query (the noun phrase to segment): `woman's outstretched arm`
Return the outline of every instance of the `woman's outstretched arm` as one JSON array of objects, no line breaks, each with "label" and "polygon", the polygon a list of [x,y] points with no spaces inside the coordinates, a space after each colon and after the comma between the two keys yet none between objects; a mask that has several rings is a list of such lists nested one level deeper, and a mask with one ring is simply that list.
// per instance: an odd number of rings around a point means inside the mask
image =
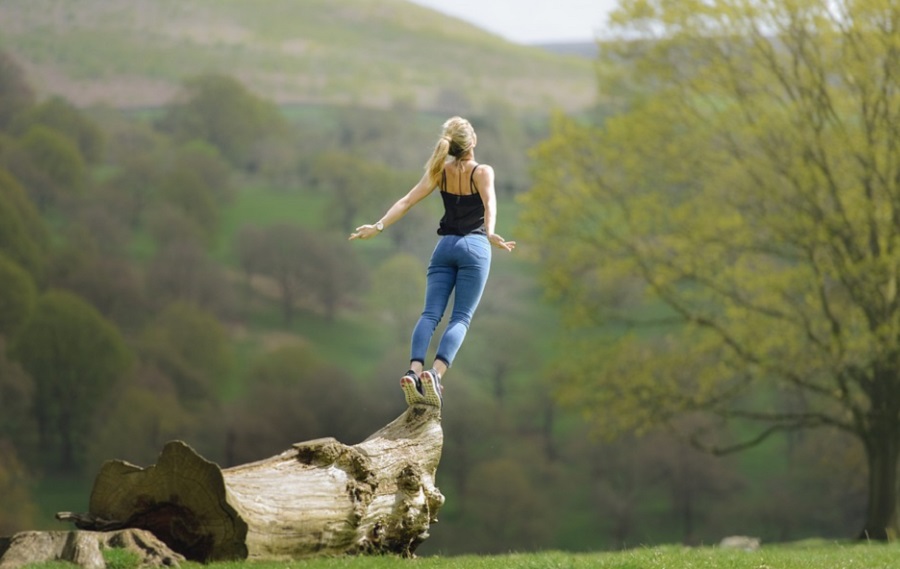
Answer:
[{"label": "woman's outstretched arm", "polygon": [[[408,193],[393,204],[379,221],[385,228],[391,225],[400,219],[416,204],[432,192],[434,188],[430,181],[428,174],[426,172],[420,180]],[[349,240],[360,239],[368,239],[380,233],[375,224],[367,224],[356,228],[355,232],[349,236]]]}]

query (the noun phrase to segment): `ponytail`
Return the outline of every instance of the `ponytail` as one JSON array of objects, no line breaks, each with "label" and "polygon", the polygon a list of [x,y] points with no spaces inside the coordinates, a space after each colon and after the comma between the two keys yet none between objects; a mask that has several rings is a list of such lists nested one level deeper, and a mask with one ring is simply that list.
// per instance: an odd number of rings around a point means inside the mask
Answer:
[{"label": "ponytail", "polygon": [[440,182],[441,175],[445,163],[449,154],[451,141],[450,137],[444,135],[437,141],[432,155],[426,164],[425,169],[428,175],[432,188],[436,187]]},{"label": "ponytail", "polygon": [[475,146],[475,134],[470,123],[465,119],[457,116],[449,119],[444,123],[442,135],[438,140],[432,155],[424,167],[433,188],[439,185],[442,172],[449,155],[457,159],[463,156]]}]

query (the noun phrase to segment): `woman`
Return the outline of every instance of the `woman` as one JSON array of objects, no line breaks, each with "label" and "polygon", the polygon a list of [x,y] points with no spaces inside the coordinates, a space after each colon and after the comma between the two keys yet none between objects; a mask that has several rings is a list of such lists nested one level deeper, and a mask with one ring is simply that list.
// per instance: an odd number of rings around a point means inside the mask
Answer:
[{"label": "woman", "polygon": [[[400,380],[408,405],[422,403],[441,406],[441,379],[451,365],[465,337],[472,317],[480,300],[489,274],[492,246],[508,251],[515,249],[516,241],[508,241],[494,232],[497,212],[493,170],[490,165],[476,163],[474,154],[477,138],[471,123],[460,117],[452,117],[443,124],[443,131],[425,168],[425,173],[417,184],[391,207],[377,223],[358,227],[349,240],[373,238],[404,216],[408,210],[439,187],[445,212],[437,232],[441,236],[433,252],[428,268],[424,310],[412,333],[410,367]],[[449,323],[442,336],[431,369],[424,370],[425,356],[436,328],[455,288],[455,297]]]}]

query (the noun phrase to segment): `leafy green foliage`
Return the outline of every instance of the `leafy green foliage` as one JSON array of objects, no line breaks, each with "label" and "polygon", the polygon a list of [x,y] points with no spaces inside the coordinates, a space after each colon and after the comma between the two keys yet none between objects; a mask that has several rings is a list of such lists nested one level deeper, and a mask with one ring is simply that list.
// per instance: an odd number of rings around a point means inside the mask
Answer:
[{"label": "leafy green foliage", "polygon": [[34,407],[42,443],[49,464],[64,471],[75,471],[83,466],[83,452],[89,435],[94,412],[116,383],[122,380],[130,365],[131,355],[117,329],[82,299],[68,292],[50,290],[39,298],[32,316],[16,335],[10,352],[35,381]]},{"label": "leafy green foliage", "polygon": [[4,506],[0,511],[0,534],[5,536],[10,535],[18,527],[28,526],[35,517],[35,508],[30,499],[28,479],[24,466],[19,460],[15,449],[10,441],[0,436],[0,492],[4,497]]},{"label": "leafy green foliage", "polygon": [[394,339],[404,342],[408,340],[411,327],[415,322],[422,310],[422,301],[424,297],[426,280],[421,261],[410,254],[399,253],[386,260],[372,271],[368,305],[379,325],[392,330]]},{"label": "leafy green foliage", "polygon": [[0,169],[0,250],[26,270],[36,279],[40,279],[44,269],[49,241],[49,234],[42,219],[20,185],[7,171]]},{"label": "leafy green foliage", "polygon": [[181,401],[172,379],[150,363],[140,367],[135,373],[134,383],[117,390],[115,399],[104,407],[102,419],[98,420],[87,449],[87,462],[93,471],[112,457],[140,465],[153,465],[157,459],[161,448],[171,440],[186,440],[198,445],[206,445],[206,432],[221,419],[221,410],[215,405],[203,405],[196,401]]},{"label": "leafy green foliage", "polygon": [[236,245],[236,254],[249,278],[258,273],[271,278],[278,288],[284,325],[291,325],[298,305],[302,303],[321,307],[328,320],[334,320],[339,307],[365,286],[363,266],[352,251],[346,251],[342,237],[286,223],[279,223],[269,227],[261,228],[246,227],[238,235],[240,239]]},{"label": "leafy green foliage", "polygon": [[298,343],[290,343],[261,354],[252,364],[247,374],[247,392],[240,402],[233,406],[229,456],[229,463],[240,464],[260,459],[281,451],[295,442],[329,436],[354,444],[370,434],[371,423],[359,413],[359,409],[383,406],[385,401],[372,400],[361,386],[354,381],[342,367],[324,360],[309,346]]},{"label": "leafy green foliage", "polygon": [[334,226],[350,230],[354,229],[361,210],[367,211],[380,207],[394,196],[405,180],[400,180],[395,170],[380,163],[372,162],[342,151],[330,151],[317,156],[311,174],[314,186],[329,198],[329,220]]},{"label": "leafy green foliage", "polygon": [[58,96],[54,96],[36,106],[30,108],[16,116],[11,127],[12,132],[25,133],[33,126],[42,125],[67,136],[78,148],[80,154],[87,163],[96,164],[102,159],[104,143],[103,134],[97,124],[88,118],[79,110],[66,100]]},{"label": "leafy green foliage", "polygon": [[29,317],[37,295],[35,286],[32,277],[23,269],[0,252],[0,282],[4,283],[0,291],[0,336],[12,337],[17,330],[25,321]]},{"label": "leafy green foliage", "polygon": [[274,104],[254,94],[238,81],[230,76],[222,75],[204,75],[187,80],[184,86],[183,103],[170,106],[165,117],[160,120],[160,127],[178,139],[186,141],[197,139],[205,141],[219,150],[224,158],[237,167],[251,172],[259,168],[259,157],[256,153],[258,146],[267,139],[284,133],[286,125],[282,116]]},{"label": "leafy green foliage", "polygon": [[0,52],[0,131],[6,131],[15,116],[32,105],[34,101],[34,93],[27,81],[23,70],[10,54],[5,52]]},{"label": "leafy green foliage", "polygon": [[22,182],[26,189],[32,196],[39,209],[46,210],[80,194],[85,189],[87,171],[85,162],[75,142],[60,132],[42,125],[33,125],[24,133],[18,143],[18,161],[9,164],[9,168]]},{"label": "leafy green foliage", "polygon": [[0,400],[3,406],[3,412],[0,416],[0,441],[6,440],[15,445],[11,454],[16,461],[20,460],[27,465],[33,465],[38,443],[32,408],[34,393],[34,382],[22,368],[7,355],[8,342],[0,338]]},{"label": "leafy green foliage", "polygon": [[225,268],[213,261],[199,244],[199,238],[194,232],[195,226],[176,213],[169,210],[163,212],[173,214],[169,217],[157,218],[158,225],[154,230],[166,240],[148,263],[144,280],[149,305],[162,309],[172,302],[181,301],[189,303],[216,314],[226,312],[232,301],[233,291],[225,275]]},{"label": "leafy green foliage", "polygon": [[172,379],[180,400],[188,404],[215,398],[215,384],[230,373],[233,361],[230,345],[221,323],[211,314],[193,305],[183,302],[174,302],[165,308],[146,328],[143,335],[141,353],[151,363]]},{"label": "leafy green foliage", "polygon": [[172,211],[192,223],[205,243],[211,245],[218,227],[218,208],[210,188],[205,184],[201,174],[192,168],[182,166],[177,168],[165,176],[160,189],[161,197],[167,205],[171,207]]},{"label": "leafy green foliage", "polygon": [[525,200],[527,223],[540,246],[549,289],[559,298],[580,334],[574,359],[562,363],[574,379],[561,389],[561,400],[590,415],[598,429],[610,435],[672,421],[685,412],[701,410],[756,430],[687,429],[686,436],[717,450],[737,450],[779,432],[826,425],[851,433],[866,447],[871,477],[867,535],[884,538],[895,529],[900,392],[900,297],[896,294],[900,249],[898,166],[893,159],[899,109],[885,97],[898,88],[898,77],[874,62],[890,59],[900,42],[897,30],[877,23],[897,19],[897,7],[888,1],[823,3],[812,1],[739,5],[728,2],[651,2],[624,2],[617,20],[625,33],[653,33],[658,41],[611,44],[606,57],[625,62],[600,90],[631,94],[622,112],[595,126],[561,118],[537,153],[536,188]]}]

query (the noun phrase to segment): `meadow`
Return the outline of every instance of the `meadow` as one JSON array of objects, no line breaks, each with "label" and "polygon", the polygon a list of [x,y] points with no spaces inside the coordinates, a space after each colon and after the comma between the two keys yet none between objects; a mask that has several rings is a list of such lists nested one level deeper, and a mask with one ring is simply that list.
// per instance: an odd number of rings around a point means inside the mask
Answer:
[{"label": "meadow", "polygon": [[[250,562],[214,563],[204,566],[194,563],[181,564],[186,569],[198,569],[203,566],[212,569],[388,569],[413,566],[417,569],[688,569],[892,569],[900,565],[900,544],[894,543],[889,544],[858,542],[829,542],[813,540],[781,545],[764,546],[754,551],[700,547],[692,548],[670,545],[636,548],[613,552],[593,553],[572,553],[552,551],[538,553],[479,556],[433,556],[410,559],[395,557],[354,557],[320,558],[279,562]],[[112,550],[107,560],[109,569],[130,569],[133,565],[128,553],[121,550]],[[34,569],[60,569],[71,566],[59,562],[30,566]]]}]

